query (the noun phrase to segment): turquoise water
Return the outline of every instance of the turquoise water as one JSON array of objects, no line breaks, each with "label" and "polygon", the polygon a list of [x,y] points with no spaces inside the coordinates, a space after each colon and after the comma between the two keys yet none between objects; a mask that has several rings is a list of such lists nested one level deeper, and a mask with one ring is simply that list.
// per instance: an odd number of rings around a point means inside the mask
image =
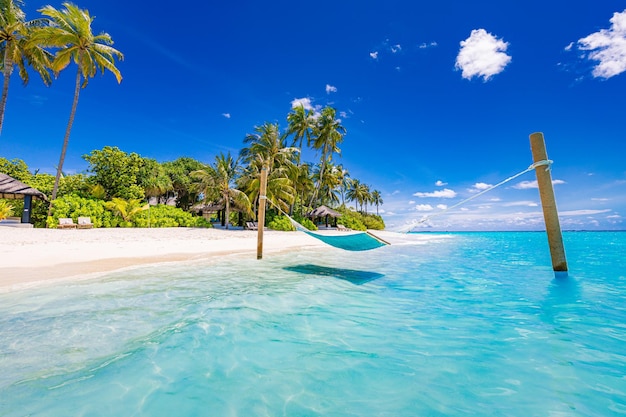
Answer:
[{"label": "turquoise water", "polygon": [[331,248],[305,252],[266,255],[266,260],[227,258],[218,262],[154,266],[106,275],[97,279],[61,283],[0,294],[0,416],[391,416],[618,416],[626,413],[626,233],[583,233],[564,233],[570,271],[569,278],[554,278],[544,233],[479,233],[428,235],[437,239],[425,245],[394,245],[367,252],[346,252]]}]

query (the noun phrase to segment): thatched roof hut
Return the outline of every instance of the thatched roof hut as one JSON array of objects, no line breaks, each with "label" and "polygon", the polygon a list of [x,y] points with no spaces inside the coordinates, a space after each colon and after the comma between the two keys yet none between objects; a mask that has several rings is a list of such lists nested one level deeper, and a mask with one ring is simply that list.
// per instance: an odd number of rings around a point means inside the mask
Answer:
[{"label": "thatched roof hut", "polygon": [[327,227],[330,225],[329,218],[334,218],[334,225],[335,227],[337,222],[336,219],[342,216],[342,214],[324,205],[323,205],[316,208],[310,212],[305,215],[312,219],[319,218],[323,218],[326,226]]},{"label": "thatched roof hut", "polygon": [[313,210],[307,214],[306,213],[306,217],[314,218],[317,217],[325,217],[327,216],[336,218],[341,217],[342,214],[324,205],[322,205]]},{"label": "thatched roof hut", "polygon": [[4,173],[0,173],[0,198],[11,199],[23,199],[27,196],[31,196],[31,198],[39,198],[47,201],[47,197],[42,192],[23,183],[15,179]]},{"label": "thatched roof hut", "polygon": [[21,225],[32,227],[30,224],[31,219],[32,199],[37,198],[44,200],[47,200],[46,195],[40,191],[25,184],[15,179],[4,173],[0,173],[0,198],[9,199],[24,199],[24,206],[21,218]]}]

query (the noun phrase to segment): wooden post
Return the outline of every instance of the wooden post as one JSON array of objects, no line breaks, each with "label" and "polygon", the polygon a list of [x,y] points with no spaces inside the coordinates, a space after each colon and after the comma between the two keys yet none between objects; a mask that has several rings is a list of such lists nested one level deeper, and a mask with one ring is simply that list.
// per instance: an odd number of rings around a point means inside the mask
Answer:
[{"label": "wooden post", "polygon": [[258,221],[258,227],[257,250],[257,259],[262,259],[263,255],[263,235],[265,219],[266,199],[267,173],[267,169],[264,165],[261,171],[260,184],[259,194]]},{"label": "wooden post", "polygon": [[[541,165],[534,168],[536,174],[547,234],[553,269],[556,272],[563,272],[567,274],[568,269],[556,204],[549,165]],[[548,160],[543,133],[538,132],[530,135],[531,149],[534,163]]]}]

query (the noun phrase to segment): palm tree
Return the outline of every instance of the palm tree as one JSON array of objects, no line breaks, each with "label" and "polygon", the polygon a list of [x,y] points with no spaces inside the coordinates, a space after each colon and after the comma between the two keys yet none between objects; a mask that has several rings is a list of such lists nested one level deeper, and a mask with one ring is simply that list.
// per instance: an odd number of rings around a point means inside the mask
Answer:
[{"label": "palm tree", "polygon": [[[322,204],[326,204],[333,207],[339,203],[338,191],[340,190],[341,182],[340,176],[342,170],[331,162],[326,162],[325,167],[317,166],[312,178],[319,184],[319,191],[318,196],[319,200]],[[322,179],[320,176],[323,171],[325,176]]]},{"label": "palm tree", "polygon": [[372,199],[372,203],[376,205],[376,214],[379,215],[378,207],[383,204],[383,200],[379,190],[373,190],[371,194]]},{"label": "palm tree", "polygon": [[[312,129],[315,127],[315,121],[312,110],[306,110],[302,104],[293,108],[293,112],[288,114],[287,118],[288,124],[287,134],[293,135],[293,141],[292,146],[296,146],[299,148],[301,154],[303,138],[306,139],[307,146],[310,146]],[[298,166],[300,161],[300,155],[298,155]]]},{"label": "palm tree", "polygon": [[282,167],[288,167],[294,164],[292,161],[298,149],[294,147],[288,147],[286,144],[286,136],[281,134],[278,123],[272,123],[266,122],[262,125],[254,128],[255,133],[246,135],[243,142],[249,144],[249,146],[241,150],[241,157],[249,164],[260,161],[262,165],[267,166],[270,171]]},{"label": "palm tree", "polygon": [[344,169],[342,165],[339,165],[336,167],[338,171],[337,174],[340,185],[339,185],[341,197],[341,202],[342,206],[345,206],[345,195],[346,191],[350,188],[351,180],[348,170]]},{"label": "palm tree", "polygon": [[[280,167],[272,170],[268,170],[268,174],[266,188],[266,196],[273,206],[279,207],[282,211],[287,212],[295,200],[296,192],[291,179],[288,175],[288,169],[284,167]],[[263,166],[263,159],[259,158],[247,167],[246,172],[240,179],[240,188],[245,189],[249,198],[256,206],[259,201],[260,185],[261,170]]]},{"label": "palm tree", "polygon": [[357,202],[360,206],[362,212],[363,205],[367,200],[369,192],[369,187],[358,180],[353,178],[351,186],[346,195],[347,198],[355,202],[355,210],[357,210]]},{"label": "palm tree", "polygon": [[342,142],[344,134],[346,134],[346,130],[335,117],[337,111],[331,107],[325,107],[322,111],[320,116],[317,121],[314,131],[313,148],[321,151],[319,182],[311,200],[310,205],[312,205],[316,198],[322,183],[324,175],[325,163],[331,161],[333,153],[340,153],[341,151],[337,145]]},{"label": "palm tree", "polygon": [[205,197],[205,201],[209,198],[215,196],[219,196],[222,200],[224,204],[226,221],[225,228],[228,229],[230,212],[230,202],[233,201],[234,206],[245,211],[252,216],[251,204],[246,194],[234,187],[235,182],[240,172],[239,159],[233,159],[229,152],[226,156],[222,153],[215,158],[214,166],[208,166],[204,169],[197,170],[192,172],[191,176],[199,180],[198,187],[198,191],[202,192]]},{"label": "palm tree", "polygon": [[31,37],[44,23],[46,19],[39,19],[31,21],[25,21],[25,14],[20,7],[24,3],[20,0],[0,0],[0,46],[1,60],[0,65],[4,78],[2,94],[0,101],[0,134],[2,130],[10,80],[14,67],[18,67],[20,77],[25,85],[29,82],[29,76],[26,66],[29,65],[39,74],[46,85],[51,84],[51,77],[48,70],[51,54],[36,43],[31,41]]},{"label": "palm tree", "polygon": [[57,48],[51,67],[56,76],[73,61],[77,67],[74,97],[69,119],[66,130],[51,199],[56,199],[58,187],[71,130],[74,120],[79,97],[80,88],[85,88],[90,78],[94,77],[99,69],[103,74],[107,69],[114,74],[118,83],[121,83],[122,77],[120,72],[115,65],[115,58],[122,60],[124,55],[112,47],[113,41],[109,34],[103,32],[98,35],[93,34],[91,26],[94,18],[90,16],[88,10],[81,9],[69,2],[63,3],[64,9],[58,10],[51,6],[46,6],[38,11],[51,20],[49,26],[39,29],[33,36],[34,41],[44,47]]}]

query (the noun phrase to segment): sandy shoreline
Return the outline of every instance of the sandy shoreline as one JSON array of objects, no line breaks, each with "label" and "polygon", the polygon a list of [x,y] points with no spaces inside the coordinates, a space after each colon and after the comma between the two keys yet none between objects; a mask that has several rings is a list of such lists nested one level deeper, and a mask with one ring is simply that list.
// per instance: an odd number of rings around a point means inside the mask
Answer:
[{"label": "sandy shoreline", "polygon": [[[4,290],[34,282],[111,271],[128,267],[156,263],[207,259],[233,254],[256,257],[257,231],[183,228],[139,229],[106,229],[74,230],[0,228],[0,289]],[[264,235],[264,254],[279,251],[325,246],[321,242],[302,233],[266,231]]]},{"label": "sandy shoreline", "polygon": [[[0,291],[9,291],[43,281],[48,281],[108,272],[124,268],[157,263],[217,259],[225,255],[238,255],[256,258],[257,244],[257,231],[189,228],[126,229],[122,228],[78,230],[36,229],[0,227]],[[329,248],[324,243],[301,232],[264,231],[264,255],[284,251],[312,248]],[[397,240],[400,235],[389,232],[376,232],[380,237],[387,240]],[[425,240],[414,236],[411,240]],[[341,234],[346,232],[333,232]]]}]

